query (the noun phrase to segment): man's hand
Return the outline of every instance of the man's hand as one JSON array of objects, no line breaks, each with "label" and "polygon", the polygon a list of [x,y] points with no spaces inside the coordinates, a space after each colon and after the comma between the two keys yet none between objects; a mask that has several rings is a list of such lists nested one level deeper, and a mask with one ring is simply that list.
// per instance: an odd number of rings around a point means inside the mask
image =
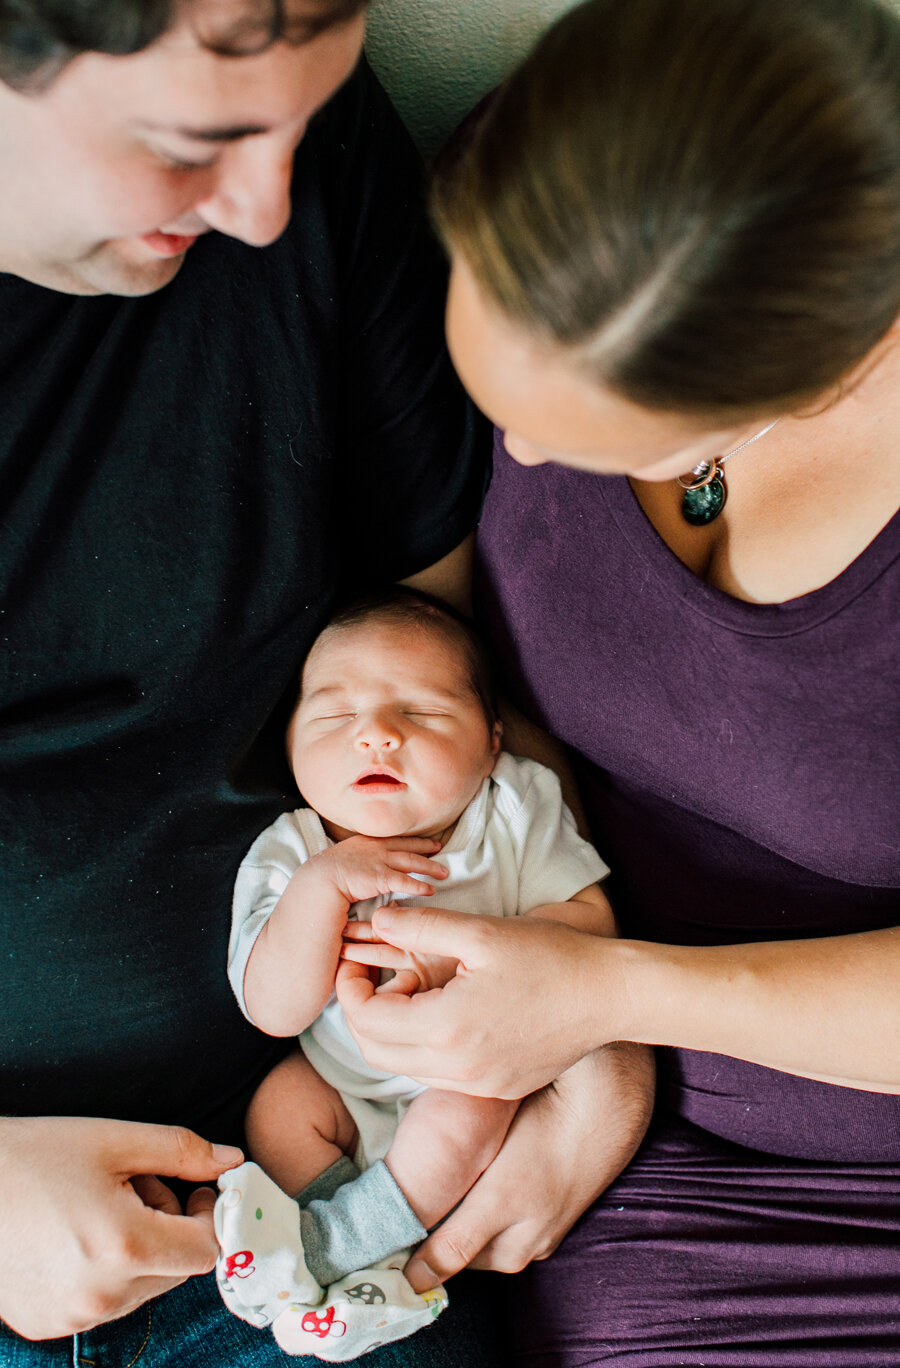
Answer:
[{"label": "man's hand", "polygon": [[415,1289],[423,1291],[468,1266],[505,1272],[518,1271],[531,1261],[548,1257],[584,1210],[614,1180],[631,1159],[644,1134],[653,1104],[653,1054],[647,1047],[617,1044],[603,1048],[579,1061],[553,1084],[524,1100],[498,1156],[460,1204],[415,1252],[405,1271]]},{"label": "man's hand", "polygon": [[349,904],[383,895],[430,896],[435,892],[431,884],[413,876],[417,874],[441,881],[448,876],[448,869],[428,856],[438,853],[441,848],[440,842],[431,838],[411,837],[393,837],[383,838],[353,836],[338,842],[310,859],[301,869],[306,871],[304,882],[309,882],[313,876],[326,879]]},{"label": "man's hand", "polygon": [[[459,961],[446,956],[418,954],[392,946],[381,940],[369,922],[348,923],[344,931],[344,943],[341,955],[342,960],[367,966],[379,972],[373,979],[378,993],[414,993],[442,987],[455,976]],[[379,973],[384,970],[393,971],[395,977],[381,984]]]},{"label": "man's hand", "polygon": [[0,1317],[21,1336],[34,1340],[70,1335],[127,1314],[148,1299],[214,1267],[217,1251],[212,1215],[215,1193],[209,1187],[193,1193],[185,1213],[157,1174],[208,1183],[243,1160],[239,1149],[213,1145],[185,1129],[98,1119],[55,1117],[0,1120],[0,1232],[5,1249],[13,1251],[0,1280]]}]

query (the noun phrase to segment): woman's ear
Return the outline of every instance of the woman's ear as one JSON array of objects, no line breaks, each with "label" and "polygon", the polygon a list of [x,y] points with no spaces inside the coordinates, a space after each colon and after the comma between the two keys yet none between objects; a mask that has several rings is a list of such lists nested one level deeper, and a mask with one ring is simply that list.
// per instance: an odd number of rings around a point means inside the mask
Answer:
[{"label": "woman's ear", "polygon": [[838,400],[857,389],[877,368],[887,355],[894,350],[900,341],[900,314],[888,330],[851,372],[840,380],[836,388]]},{"label": "woman's ear", "polygon": [[826,390],[821,396],[796,410],[788,416],[801,419],[819,416],[834,407],[866,381],[888,354],[894,350],[900,341],[900,314],[887,331],[855,367]]}]

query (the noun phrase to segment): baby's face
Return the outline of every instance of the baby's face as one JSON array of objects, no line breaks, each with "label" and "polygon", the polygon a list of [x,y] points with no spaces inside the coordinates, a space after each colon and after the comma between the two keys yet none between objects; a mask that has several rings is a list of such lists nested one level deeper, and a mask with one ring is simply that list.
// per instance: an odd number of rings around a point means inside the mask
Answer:
[{"label": "baby's face", "polygon": [[401,835],[438,835],[450,829],[492,769],[499,747],[499,728],[491,729],[469,679],[468,663],[462,648],[433,628],[403,626],[374,621],[326,632],[315,644],[304,667],[301,697],[287,736],[293,773],[306,802],[322,816],[329,834],[338,839],[354,834],[383,837]]}]

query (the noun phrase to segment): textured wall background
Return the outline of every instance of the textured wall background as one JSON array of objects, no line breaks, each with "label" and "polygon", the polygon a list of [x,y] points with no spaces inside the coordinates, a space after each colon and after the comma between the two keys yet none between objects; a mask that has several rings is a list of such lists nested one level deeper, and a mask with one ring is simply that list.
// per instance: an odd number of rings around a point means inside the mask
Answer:
[{"label": "textured wall background", "polygon": [[466,112],[527,52],[540,32],[576,0],[374,0],[369,12],[367,49],[370,60],[426,157],[431,157]]},{"label": "textured wall background", "polygon": [[[426,157],[431,157],[466,112],[529,50],[539,33],[577,0],[374,0],[369,12],[367,49],[373,65]],[[900,0],[888,0],[899,10]]]}]

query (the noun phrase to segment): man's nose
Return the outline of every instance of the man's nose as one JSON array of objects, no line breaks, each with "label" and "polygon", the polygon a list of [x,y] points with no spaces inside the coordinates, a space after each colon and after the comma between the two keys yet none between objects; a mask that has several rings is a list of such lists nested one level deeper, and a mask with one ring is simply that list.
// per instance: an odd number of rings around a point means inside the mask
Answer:
[{"label": "man's nose", "polygon": [[272,135],[266,133],[244,138],[226,149],[220,160],[213,192],[193,207],[211,228],[255,246],[265,246],[276,240],[287,226],[291,212],[290,189],[293,165],[294,144],[286,146],[283,139],[274,142]]}]

